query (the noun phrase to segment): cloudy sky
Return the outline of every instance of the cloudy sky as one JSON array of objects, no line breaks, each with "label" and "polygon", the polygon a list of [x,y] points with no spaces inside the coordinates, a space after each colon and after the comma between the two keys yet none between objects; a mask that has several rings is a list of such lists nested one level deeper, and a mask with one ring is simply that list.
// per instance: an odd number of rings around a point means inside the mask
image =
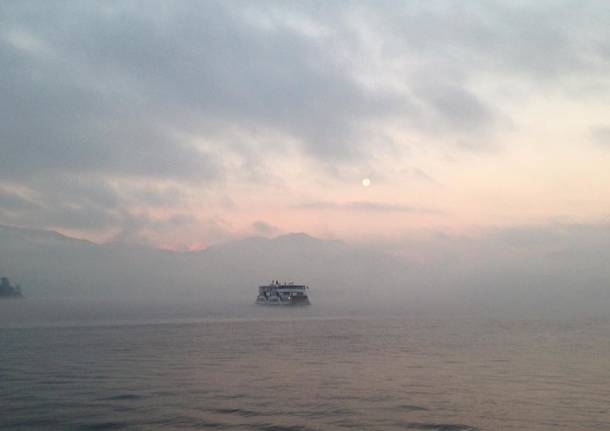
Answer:
[{"label": "cloudy sky", "polygon": [[586,224],[606,223],[610,212],[610,4],[605,1],[411,1],[407,2],[127,1],[9,1],[0,2],[0,224],[49,229],[97,241],[127,241],[177,249],[194,249],[232,238],[300,231],[325,238],[360,240],[399,238],[411,232],[449,232],[455,235],[474,229],[519,229],[551,223]]}]

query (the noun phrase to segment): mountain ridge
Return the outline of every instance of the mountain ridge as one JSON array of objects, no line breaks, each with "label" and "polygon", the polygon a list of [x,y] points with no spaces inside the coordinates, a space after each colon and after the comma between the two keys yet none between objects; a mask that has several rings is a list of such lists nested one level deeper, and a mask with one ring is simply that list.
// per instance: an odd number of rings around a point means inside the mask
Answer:
[{"label": "mountain ridge", "polygon": [[21,283],[31,296],[151,296],[170,297],[174,296],[230,297],[235,300],[244,295],[252,295],[253,288],[272,279],[290,280],[324,287],[328,294],[344,294],[365,290],[382,276],[389,277],[403,269],[404,263],[383,253],[362,249],[340,241],[320,239],[302,232],[279,235],[273,238],[249,237],[212,245],[203,250],[182,252],[125,243],[100,244],[72,238],[53,231],[23,228],[0,225],[0,270]]}]

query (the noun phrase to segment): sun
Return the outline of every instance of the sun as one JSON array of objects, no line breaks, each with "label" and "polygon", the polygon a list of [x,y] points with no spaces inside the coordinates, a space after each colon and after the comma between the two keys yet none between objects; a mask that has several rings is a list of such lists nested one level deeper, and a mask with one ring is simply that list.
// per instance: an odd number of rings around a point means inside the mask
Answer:
[{"label": "sun", "polygon": [[369,178],[366,178],[362,179],[362,186],[365,187],[369,187],[371,184],[371,180]]}]

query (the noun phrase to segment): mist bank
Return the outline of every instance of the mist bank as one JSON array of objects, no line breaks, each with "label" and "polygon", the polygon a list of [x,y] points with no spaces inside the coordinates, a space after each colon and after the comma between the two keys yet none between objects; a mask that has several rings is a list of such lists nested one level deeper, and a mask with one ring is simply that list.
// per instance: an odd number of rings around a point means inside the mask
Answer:
[{"label": "mist bank", "polygon": [[254,300],[257,286],[273,279],[289,280],[310,285],[313,304],[337,311],[364,310],[386,313],[415,312],[419,310],[452,310],[459,313],[477,312],[497,316],[516,314],[527,316],[543,316],[606,315],[610,307],[610,233],[608,226],[554,225],[514,229],[494,230],[473,237],[438,235],[425,239],[404,239],[400,241],[401,253],[383,251],[380,245],[358,246],[339,241],[317,239],[304,234],[288,234],[271,239],[258,237],[234,241],[191,252],[176,252],[119,243],[100,244],[74,239],[49,231],[0,226],[0,273],[21,284],[26,297],[48,302],[60,299],[84,299],[117,303],[196,304],[201,308],[224,309],[233,305],[250,305]]},{"label": "mist bank", "polygon": [[216,302],[254,301],[257,286],[275,279],[307,283],[326,296],[335,298],[364,292],[371,286],[378,285],[384,293],[384,286],[399,286],[406,264],[403,260],[375,251],[350,246],[342,242],[319,240],[304,234],[289,234],[272,239],[254,237],[213,246],[201,251],[177,252],[120,243],[100,244],[70,238],[51,231],[25,229],[3,226],[0,230],[0,271],[23,285],[25,296],[47,298],[145,299],[187,301],[194,298]]}]

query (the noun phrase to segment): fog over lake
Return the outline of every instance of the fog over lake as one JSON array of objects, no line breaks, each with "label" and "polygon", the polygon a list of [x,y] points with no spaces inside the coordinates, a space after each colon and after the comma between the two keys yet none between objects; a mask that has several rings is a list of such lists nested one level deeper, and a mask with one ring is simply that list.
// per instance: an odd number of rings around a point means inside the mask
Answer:
[{"label": "fog over lake", "polygon": [[542,0],[466,2],[437,0],[385,1],[161,0],[58,1],[0,1],[0,430],[147,430],[151,429],[297,431],[330,430],[610,430],[610,116],[610,9],[605,1]]},{"label": "fog over lake", "polygon": [[174,305],[202,304],[208,312],[215,306],[230,312],[230,306],[244,307],[254,302],[257,286],[273,279],[307,281],[316,307],[332,307],[338,312],[360,310],[378,313],[391,312],[443,311],[453,313],[488,313],[497,317],[567,318],[605,316],[610,304],[610,270],[606,264],[610,256],[610,236],[603,227],[575,225],[557,225],[550,228],[537,228],[488,231],[476,237],[437,237],[412,239],[413,247],[427,256],[425,263],[407,256],[392,254],[366,244],[350,244],[342,241],[317,239],[304,234],[288,234],[271,239],[253,237],[217,245],[200,251],[180,252],[116,243],[102,245],[66,237],[52,232],[0,226],[0,271],[25,285],[25,294],[32,301],[55,303],[66,298],[76,302],[107,303],[159,306],[163,303]]}]

